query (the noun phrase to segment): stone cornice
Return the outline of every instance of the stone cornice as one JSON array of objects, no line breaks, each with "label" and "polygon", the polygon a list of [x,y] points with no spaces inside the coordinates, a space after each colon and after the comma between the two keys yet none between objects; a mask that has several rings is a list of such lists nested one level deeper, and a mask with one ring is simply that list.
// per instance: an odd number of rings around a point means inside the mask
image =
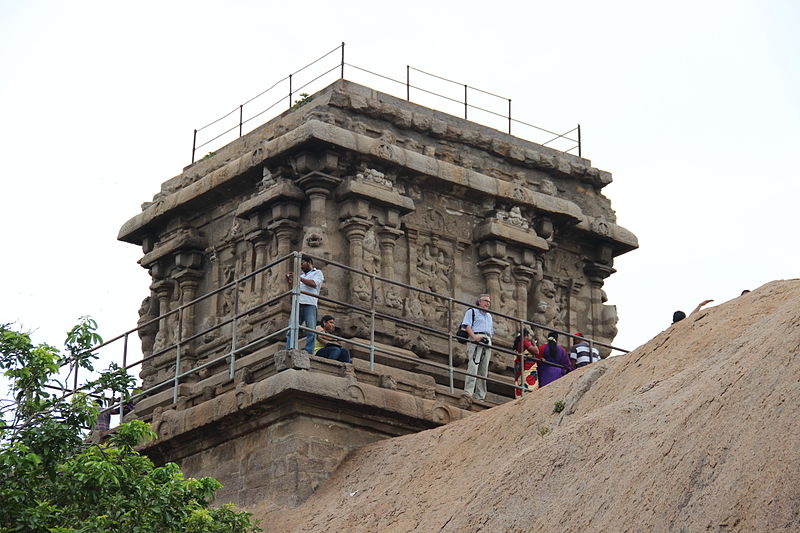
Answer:
[{"label": "stone cornice", "polygon": [[199,235],[194,231],[182,231],[174,237],[156,245],[154,250],[146,254],[139,260],[139,264],[146,267],[160,259],[174,252],[182,251],[203,250],[207,245],[207,240]]},{"label": "stone cornice", "polygon": [[544,252],[550,249],[547,241],[536,235],[532,229],[524,229],[504,222],[497,219],[492,218],[476,226],[473,233],[475,242],[480,242],[491,239],[495,239],[520,245],[524,247],[531,248]]},{"label": "stone cornice", "polygon": [[245,217],[250,214],[279,200],[290,200],[301,201],[305,199],[305,194],[292,182],[284,179],[275,184],[252,198],[243,202],[239,206],[236,211],[236,217]]},{"label": "stone cornice", "polygon": [[638,248],[638,239],[633,233],[623,227],[600,218],[592,217],[584,215],[581,220],[575,227],[578,229],[602,238],[610,242],[614,247],[616,255]]},{"label": "stone cornice", "polygon": [[[376,158],[403,168],[465,189],[468,193],[478,196],[490,196],[506,199],[518,205],[532,207],[539,212],[566,219],[567,223],[578,223],[586,218],[578,205],[570,201],[538,192],[514,183],[502,180],[392,144],[387,144],[383,139],[370,137],[315,119],[311,119],[296,128],[277,138],[255,144],[253,149],[244,153],[201,178],[159,199],[123,225],[118,236],[119,240],[139,244],[150,227],[164,221],[171,211],[181,209],[189,209],[219,188],[231,183],[244,173],[272,158],[313,140],[319,141]],[[628,237],[632,233],[625,231],[625,247],[631,246]],[[613,241],[614,234],[602,236]]]},{"label": "stone cornice", "polygon": [[450,142],[466,145],[508,161],[512,165],[538,169],[579,180],[601,188],[613,182],[611,173],[592,167],[590,160],[511,135],[507,133],[439,111],[418,105],[347,80],[339,80],[326,89],[331,91],[329,106],[346,110],[348,114],[355,113],[387,121],[400,128],[414,131]]},{"label": "stone cornice", "polygon": [[394,190],[389,190],[364,182],[348,177],[342,183],[336,190],[337,199],[342,200],[352,197],[366,198],[378,205],[388,206],[397,209],[401,215],[405,214],[414,210],[414,203],[412,199],[402,195]]}]

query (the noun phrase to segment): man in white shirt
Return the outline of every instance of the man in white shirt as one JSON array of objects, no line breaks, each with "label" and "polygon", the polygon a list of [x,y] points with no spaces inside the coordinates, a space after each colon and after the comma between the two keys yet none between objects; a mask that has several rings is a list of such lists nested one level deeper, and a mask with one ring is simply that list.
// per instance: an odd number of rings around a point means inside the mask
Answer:
[{"label": "man in white shirt", "polygon": [[[306,334],[306,342],[304,348],[309,354],[313,353],[315,341],[315,335],[314,331],[317,324],[317,307],[318,299],[315,295],[319,295],[322,284],[324,280],[324,276],[321,270],[314,268],[313,262],[313,258],[305,255],[301,257],[301,266],[302,274],[300,275],[298,284],[301,291],[312,294],[300,294],[299,299],[298,325],[304,325],[312,330]],[[293,283],[293,273],[287,273],[286,278],[290,288]],[[291,346],[291,332],[288,333],[286,347],[288,350]]]},{"label": "man in white shirt", "polygon": [[[487,294],[481,294],[476,302],[477,308],[471,308],[466,311],[462,324],[464,324],[470,340],[467,351],[468,365],[467,370],[468,374],[476,374],[484,377],[488,376],[488,369],[491,356],[491,338],[493,334],[493,323],[492,316],[488,310],[491,304],[491,297]],[[466,376],[464,392],[479,400],[484,400],[487,390],[486,379],[480,379],[473,376]]]}]

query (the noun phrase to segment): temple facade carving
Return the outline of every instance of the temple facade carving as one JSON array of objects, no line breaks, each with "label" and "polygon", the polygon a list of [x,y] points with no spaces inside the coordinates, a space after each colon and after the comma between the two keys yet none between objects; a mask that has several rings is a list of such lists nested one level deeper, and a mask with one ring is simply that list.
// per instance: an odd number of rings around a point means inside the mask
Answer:
[{"label": "temple facade carving", "polygon": [[[140,265],[148,270],[152,281],[143,294],[138,323],[144,361],[139,369],[146,395],[136,403],[133,415],[152,423],[160,438],[144,450],[153,458],[178,462],[189,476],[215,475],[225,486],[218,500],[243,505],[297,505],[309,496],[352,449],[376,440],[434,427],[512,399],[513,355],[494,350],[487,400],[477,402],[459,393],[463,377],[448,374],[448,362],[465,371],[467,350],[449,337],[480,293],[492,294],[495,320],[494,346],[509,348],[523,320],[537,323],[534,332],[541,342],[549,329],[578,332],[610,344],[616,335],[617,310],[604,290],[604,280],[614,272],[614,258],[638,247],[635,235],[618,225],[603,188],[611,182],[611,174],[593,167],[589,160],[560,152],[342,80],[311,96],[302,107],[286,112],[165,181],[157,195],[120,229],[119,239],[142,246]],[[335,315],[339,335],[349,340],[354,364],[343,364],[283,348],[292,305],[285,275],[294,268],[293,251],[312,255],[325,275],[317,313]]]},{"label": "temple facade carving", "polygon": [[[336,315],[345,335],[368,338],[373,319],[364,310],[374,307],[377,313],[450,331],[465,312],[462,305],[453,305],[448,298],[470,302],[483,291],[494,296],[494,312],[540,323],[536,333],[541,341],[548,328],[583,332],[607,343],[616,335],[616,311],[603,289],[604,280],[613,273],[613,257],[638,247],[634,234],[616,224],[615,215],[601,189],[611,181],[610,174],[593,168],[588,160],[531,143],[341,80],[315,95],[301,108],[272,121],[173,178],[121,229],[119,239],[143,246],[141,265],[149,270],[153,282],[140,310],[142,350],[149,359],[141,371],[146,386],[175,373],[173,344],[182,341],[181,364],[190,368],[228,350],[233,336],[241,346],[286,325],[290,308],[284,276],[289,264],[263,268],[298,249],[353,270],[319,264],[326,276],[320,308]],[[380,316],[375,323],[375,340],[404,347],[425,358],[446,360],[448,339],[396,325]],[[496,344],[509,345],[520,324],[511,318],[496,320]],[[498,356],[494,371],[509,374],[511,361]]]}]

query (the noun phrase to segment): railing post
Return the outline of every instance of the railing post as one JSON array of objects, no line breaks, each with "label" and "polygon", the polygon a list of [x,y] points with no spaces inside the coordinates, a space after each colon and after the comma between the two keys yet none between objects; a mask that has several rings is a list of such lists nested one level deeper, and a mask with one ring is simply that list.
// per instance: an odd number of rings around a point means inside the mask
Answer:
[{"label": "railing post", "polygon": [[407,101],[410,101],[410,67],[411,66],[407,65],[406,74],[406,81],[407,97]]},{"label": "railing post", "polygon": [[464,83],[464,115],[465,121],[467,118],[467,114],[468,106],[467,101],[468,85]]},{"label": "railing post", "polygon": [[370,276],[371,284],[371,304],[370,308],[371,314],[370,339],[370,371],[374,370],[375,346],[375,324],[376,312],[375,308],[376,298],[375,275]]},{"label": "railing post", "polygon": [[448,316],[448,368],[450,392],[452,395],[454,392],[454,378],[453,355],[453,320],[452,322],[454,300],[449,297]]},{"label": "railing post", "polygon": [[[122,367],[123,372],[127,373],[127,363],[128,343],[128,339],[129,335],[127,332],[124,336],[123,348]],[[122,403],[128,395],[128,389],[126,388],[125,394],[122,396],[120,406],[119,417],[120,415],[119,422],[120,426],[123,422],[124,412],[123,404]]]},{"label": "railing post", "polygon": [[289,325],[289,336],[288,349],[297,349],[299,334],[299,296],[300,256],[299,252],[293,252],[293,273],[291,307]]},{"label": "railing post", "polygon": [[289,81],[289,109],[291,109],[292,105],[292,92],[293,94],[292,87],[292,75],[291,73],[288,77]]},{"label": "railing post", "polygon": [[578,135],[578,149],[579,157],[582,157],[582,150],[581,131],[581,127],[579,123],[577,127]]},{"label": "railing post", "polygon": [[126,371],[127,369],[127,365],[128,343],[128,337],[130,336],[126,333],[124,337],[123,353],[122,364],[122,369]]},{"label": "railing post", "polygon": [[240,279],[237,277],[234,284],[233,307],[232,327],[231,346],[231,353],[229,371],[230,378],[233,378],[235,373],[235,353],[237,346],[238,313],[239,293],[239,287]]},{"label": "railing post", "polygon": [[243,136],[242,135],[243,117],[243,104],[238,107],[240,107],[239,126],[239,137]]},{"label": "railing post", "polygon": [[[525,327],[524,323],[520,320],[518,330],[522,352],[520,353],[515,344],[513,347],[514,351],[518,353],[517,357],[519,358],[520,366],[520,380],[518,385],[522,387],[520,391],[520,397],[524,396],[527,389],[526,385],[527,381],[525,377],[525,361],[524,338],[523,334]],[[515,398],[516,396],[516,388],[515,390]],[[515,378],[516,376],[516,370],[515,372]]]},{"label": "railing post", "polygon": [[178,311],[178,333],[177,331],[178,338],[176,348],[176,354],[175,375],[173,389],[173,403],[176,404],[178,398],[179,380],[181,364],[181,340],[183,325],[183,306],[179,306]]},{"label": "railing post", "polygon": [[341,47],[341,67],[340,78],[344,80],[344,74],[345,54],[345,42],[342,42]]},{"label": "railing post", "polygon": [[511,114],[511,100],[509,97],[508,102],[508,130],[509,136],[511,133],[511,125],[512,121]]},{"label": "railing post", "polygon": [[77,357],[74,362],[75,373],[73,379],[73,390],[72,392],[73,396],[76,392],[78,387],[78,377],[79,367]]},{"label": "railing post", "polygon": [[193,164],[195,161],[196,141],[197,133],[197,129],[194,129],[193,138],[192,156],[191,163]]}]

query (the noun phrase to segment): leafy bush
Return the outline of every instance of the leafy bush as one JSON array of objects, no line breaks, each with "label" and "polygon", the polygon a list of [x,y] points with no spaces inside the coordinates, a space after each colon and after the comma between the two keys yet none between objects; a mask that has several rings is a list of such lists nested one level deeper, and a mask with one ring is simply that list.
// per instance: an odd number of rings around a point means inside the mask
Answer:
[{"label": "leafy bush", "polygon": [[[95,423],[105,394],[127,401],[134,380],[122,369],[113,365],[96,380],[85,384],[79,393],[64,397],[63,391],[47,388],[53,384],[62,390],[77,367],[92,371],[97,357],[90,349],[103,341],[96,333],[97,323],[85,317],[69,332],[65,344],[68,352],[64,355],[48,344],[33,345],[28,334],[12,330],[8,325],[0,325],[0,369],[9,381],[12,398],[0,399],[0,532],[92,533],[97,532],[142,533],[240,533],[262,531],[251,522],[249,513],[236,511],[232,506],[210,507],[220,483],[212,478],[186,479],[177,465],[171,463],[159,468],[133,448],[156,437],[149,424],[136,420],[120,425],[104,443],[94,444],[84,441],[85,430]],[[62,367],[69,367],[69,373],[62,381],[55,377]]]}]

